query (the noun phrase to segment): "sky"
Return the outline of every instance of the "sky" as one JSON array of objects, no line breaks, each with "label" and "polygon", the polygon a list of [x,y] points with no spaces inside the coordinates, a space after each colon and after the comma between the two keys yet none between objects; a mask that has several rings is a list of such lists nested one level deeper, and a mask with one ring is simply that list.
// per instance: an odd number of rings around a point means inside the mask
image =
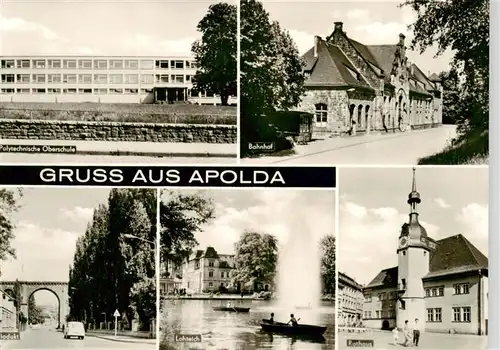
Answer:
[{"label": "sky", "polygon": [[245,230],[254,230],[258,232],[272,234],[284,243],[293,235],[298,235],[306,239],[318,239],[325,235],[334,235],[335,221],[335,191],[325,190],[255,189],[236,189],[226,190],[227,189],[198,191],[183,190],[183,193],[196,193],[213,199],[215,206],[215,218],[201,229],[195,236],[199,244],[199,249],[205,250],[209,245],[213,247],[221,254],[234,254],[234,245]]},{"label": "sky", "polygon": [[53,0],[49,1],[37,0],[2,0],[0,7],[0,54],[7,55],[128,55],[132,56],[165,55],[190,55],[191,44],[200,37],[196,27],[214,1],[208,0],[194,0],[174,1],[170,0],[156,1],[141,0],[129,1],[106,0],[76,1]]},{"label": "sky", "polygon": [[[406,28],[416,20],[415,14],[410,8],[399,8],[398,6],[402,1],[389,0],[383,2],[371,0],[357,1],[319,0],[315,1],[297,0],[264,0],[264,8],[269,12],[271,20],[279,21],[281,28],[288,30],[295,42],[301,54],[312,48],[315,35],[325,38],[333,32],[335,21],[343,22],[343,26],[347,36],[366,45],[375,45],[398,44],[400,32],[406,35],[406,42],[408,47],[413,37],[412,31]],[[424,73],[438,73],[449,69],[449,65],[452,55],[448,51],[437,59],[433,58],[437,52],[437,48],[430,48],[423,54],[407,51],[408,60],[418,65]]]},{"label": "sky", "polygon": [[[106,204],[110,189],[86,188],[23,188],[23,196],[19,202],[20,209],[13,218],[16,225],[14,232],[15,238],[11,245],[16,249],[17,259],[13,260],[2,261],[2,279],[8,281],[17,279],[24,280],[69,281],[69,267],[72,263],[77,239],[85,233],[86,228],[92,217],[94,208],[101,204]],[[55,296],[49,292],[41,291],[35,293],[35,301],[40,304],[52,304],[57,302]]]},{"label": "sky", "polygon": [[[406,201],[411,190],[412,180],[412,168],[345,168],[339,170],[338,184],[339,188],[340,206],[338,252],[338,270],[349,275],[362,284],[368,284],[381,269],[397,266],[397,243],[402,224],[408,221],[409,206]],[[488,168],[440,167],[438,168],[417,168],[416,173],[417,190],[420,194],[422,202],[418,207],[419,221],[432,239],[440,239],[458,234],[462,234],[486,256],[488,256]]]}]

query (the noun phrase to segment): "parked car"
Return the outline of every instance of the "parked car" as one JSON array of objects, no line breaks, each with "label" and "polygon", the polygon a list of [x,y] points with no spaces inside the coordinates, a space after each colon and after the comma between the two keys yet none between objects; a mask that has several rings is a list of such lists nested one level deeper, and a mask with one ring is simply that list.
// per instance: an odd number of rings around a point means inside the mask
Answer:
[{"label": "parked car", "polygon": [[84,339],[85,335],[85,330],[84,326],[82,322],[68,322],[64,328],[64,338],[67,339],[72,338],[70,337],[75,337],[79,339]]}]

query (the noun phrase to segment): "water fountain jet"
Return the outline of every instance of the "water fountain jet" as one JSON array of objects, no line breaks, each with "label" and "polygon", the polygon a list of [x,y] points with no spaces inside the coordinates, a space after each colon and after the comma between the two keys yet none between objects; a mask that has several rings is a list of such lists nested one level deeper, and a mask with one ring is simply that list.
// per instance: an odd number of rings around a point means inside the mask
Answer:
[{"label": "water fountain jet", "polygon": [[311,231],[310,226],[305,223],[303,219],[299,216],[298,220],[295,220],[290,227],[288,236],[281,246],[279,255],[277,281],[278,305],[284,317],[288,318],[290,313],[294,313],[297,318],[301,318],[301,323],[315,323],[319,314],[318,309],[320,305],[321,295],[319,241]]}]

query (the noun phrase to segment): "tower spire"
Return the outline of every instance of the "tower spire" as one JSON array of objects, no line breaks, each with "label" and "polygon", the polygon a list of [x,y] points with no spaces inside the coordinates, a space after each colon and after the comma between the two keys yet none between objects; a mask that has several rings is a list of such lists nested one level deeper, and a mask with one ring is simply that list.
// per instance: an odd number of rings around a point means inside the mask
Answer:
[{"label": "tower spire", "polygon": [[416,169],[417,168],[413,167],[413,177],[412,188],[412,192],[416,192],[417,191],[416,188]]},{"label": "tower spire", "polygon": [[416,180],[416,168],[413,168],[412,190],[408,196],[408,201],[406,202],[410,205],[411,209],[411,213],[417,213],[417,206],[421,201],[419,192],[417,191]]}]

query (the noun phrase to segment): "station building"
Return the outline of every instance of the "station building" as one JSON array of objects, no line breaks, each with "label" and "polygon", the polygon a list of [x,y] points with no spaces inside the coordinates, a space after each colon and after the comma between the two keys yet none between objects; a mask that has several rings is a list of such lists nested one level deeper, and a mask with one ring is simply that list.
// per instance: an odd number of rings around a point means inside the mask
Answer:
[{"label": "station building", "polygon": [[440,126],[442,122],[442,87],[440,79],[437,74],[426,74],[416,64],[409,62],[406,55],[405,36],[400,33],[398,42],[396,35],[394,43],[386,45],[366,45],[347,36],[342,22],[335,22],[334,31],[326,38],[315,36],[312,48],[303,55],[306,93],[296,109],[315,115],[313,132],[317,135],[335,135],[340,136],[362,134],[373,132],[395,132]]},{"label": "station building", "polygon": [[[52,103],[75,102],[114,103],[165,103],[182,102],[200,104],[220,105],[220,97],[213,93],[194,90],[192,80],[198,67],[192,57],[120,57],[76,56],[0,56],[0,102],[44,102]],[[228,104],[236,104],[236,96],[230,96]]]}]

